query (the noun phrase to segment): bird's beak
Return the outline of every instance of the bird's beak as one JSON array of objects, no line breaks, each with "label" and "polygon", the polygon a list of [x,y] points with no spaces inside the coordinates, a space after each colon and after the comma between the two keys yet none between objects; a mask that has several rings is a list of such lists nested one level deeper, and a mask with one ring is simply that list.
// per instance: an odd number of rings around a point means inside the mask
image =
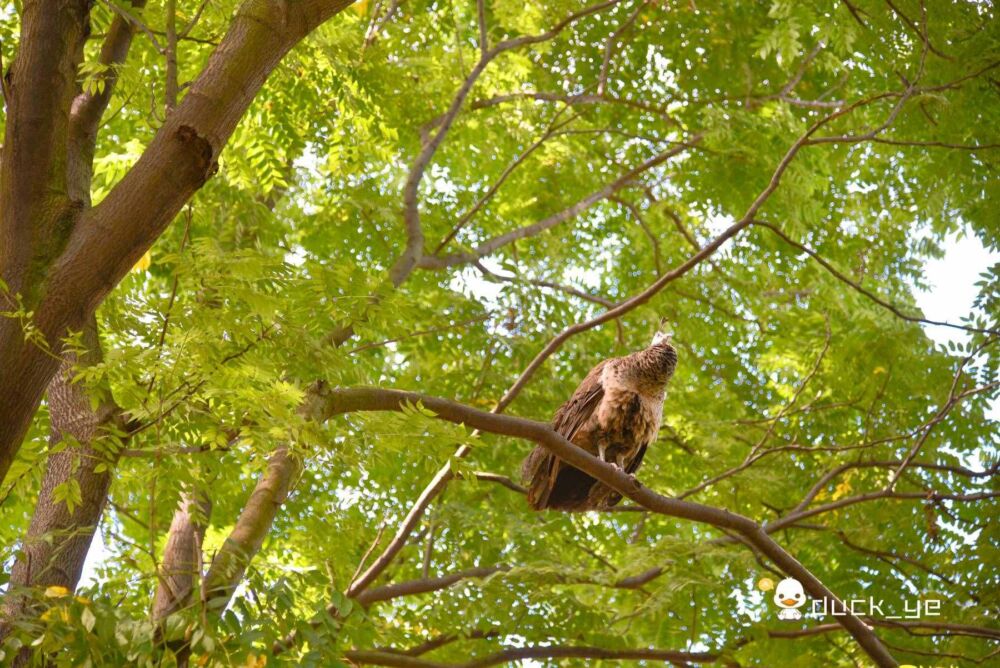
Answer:
[{"label": "bird's beak", "polygon": [[782,599],[783,603],[790,606],[795,604],[797,601],[794,599]]}]

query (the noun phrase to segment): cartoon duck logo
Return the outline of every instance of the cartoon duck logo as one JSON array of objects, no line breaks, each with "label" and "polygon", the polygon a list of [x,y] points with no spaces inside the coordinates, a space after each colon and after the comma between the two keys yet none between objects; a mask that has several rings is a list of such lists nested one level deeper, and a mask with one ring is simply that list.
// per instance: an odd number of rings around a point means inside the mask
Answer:
[{"label": "cartoon duck logo", "polygon": [[780,581],[775,590],[774,601],[781,609],[777,618],[784,620],[800,620],[802,616],[798,609],[806,603],[806,597],[801,583],[797,580],[793,578],[787,578]]}]

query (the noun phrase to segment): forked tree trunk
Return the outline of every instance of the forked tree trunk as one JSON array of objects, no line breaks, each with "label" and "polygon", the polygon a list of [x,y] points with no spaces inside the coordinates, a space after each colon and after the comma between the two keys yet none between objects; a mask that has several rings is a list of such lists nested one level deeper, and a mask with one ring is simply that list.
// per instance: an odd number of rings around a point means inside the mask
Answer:
[{"label": "forked tree trunk", "polygon": [[31,313],[31,325],[48,350],[24,341],[20,320],[0,317],[0,479],[7,473],[45,390],[59,366],[51,357],[62,353],[62,341],[70,331],[81,329],[102,301],[216,170],[218,156],[266,79],[288,51],[315,28],[351,4],[351,0],[302,0],[292,3],[245,0],[237,10],[227,32],[197,78],[135,164],[96,207],[89,208],[66,193],[69,117],[91,3],[85,0],[25,1],[21,24],[21,39],[10,77],[4,158],[0,166],[0,276],[9,290],[0,290],[3,309],[16,310],[16,299],[22,299]]}]

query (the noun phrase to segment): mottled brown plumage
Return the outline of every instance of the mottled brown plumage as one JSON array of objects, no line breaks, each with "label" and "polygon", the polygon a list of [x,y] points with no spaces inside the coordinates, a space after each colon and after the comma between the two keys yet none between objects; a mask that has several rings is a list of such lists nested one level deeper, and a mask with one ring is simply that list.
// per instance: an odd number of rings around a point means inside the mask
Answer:
[{"label": "mottled brown plumage", "polygon": [[[676,367],[677,355],[667,336],[658,333],[650,346],[625,357],[606,360],[592,369],[568,401],[557,410],[553,420],[555,430],[578,446],[631,474],[637,470],[650,443],[655,440],[661,422],[665,388]],[[522,472],[528,487],[528,502],[534,509],[595,510],[610,508],[622,500],[620,495],[587,474],[565,463],[540,446],[532,451],[522,464]]]}]

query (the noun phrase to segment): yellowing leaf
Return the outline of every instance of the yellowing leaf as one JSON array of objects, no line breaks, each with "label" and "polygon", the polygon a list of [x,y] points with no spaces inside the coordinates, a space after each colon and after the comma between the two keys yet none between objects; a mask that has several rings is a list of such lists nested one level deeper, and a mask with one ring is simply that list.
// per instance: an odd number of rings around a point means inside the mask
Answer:
[{"label": "yellowing leaf", "polygon": [[837,485],[834,491],[832,496],[832,500],[837,500],[846,496],[852,491],[852,487],[849,481],[846,480]]},{"label": "yellowing leaf", "polygon": [[148,270],[151,265],[151,251],[147,250],[137,263],[133,266],[132,271],[135,272],[142,272]]},{"label": "yellowing leaf", "polygon": [[70,622],[70,615],[68,609],[64,606],[57,606],[50,608],[40,615],[40,619],[44,621],[55,621]]},{"label": "yellowing leaf", "polygon": [[43,594],[47,597],[54,598],[58,598],[68,596],[71,592],[67,588],[62,586],[55,585],[47,588]]}]

